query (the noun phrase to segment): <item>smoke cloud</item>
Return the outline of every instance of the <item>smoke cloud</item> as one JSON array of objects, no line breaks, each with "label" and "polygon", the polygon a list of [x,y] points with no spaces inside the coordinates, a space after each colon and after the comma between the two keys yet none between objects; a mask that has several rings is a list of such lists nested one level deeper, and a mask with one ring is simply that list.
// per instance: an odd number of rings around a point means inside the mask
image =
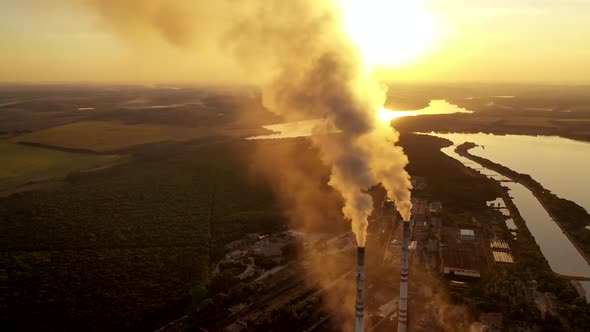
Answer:
[{"label": "smoke cloud", "polygon": [[[343,214],[351,223],[359,246],[365,246],[367,220],[373,209],[372,197],[367,193],[368,188],[380,183],[387,189],[388,198],[394,201],[404,220],[409,220],[411,207],[409,174],[404,170],[409,161],[401,148],[395,146],[399,136],[390,126],[377,120],[376,113],[385,102],[386,89],[373,77],[365,65],[359,51],[342,29],[338,0],[257,0],[244,2],[228,0],[211,1],[197,0],[87,0],[87,5],[95,11],[109,28],[131,38],[156,34],[172,45],[183,48],[200,49],[215,46],[238,62],[263,89],[263,102],[266,107],[290,120],[321,118],[324,122],[315,128],[312,142],[319,151],[322,160],[331,170],[329,184],[341,194],[344,201]],[[306,193],[300,201],[306,201],[310,194]],[[332,135],[335,128],[340,131]]]}]

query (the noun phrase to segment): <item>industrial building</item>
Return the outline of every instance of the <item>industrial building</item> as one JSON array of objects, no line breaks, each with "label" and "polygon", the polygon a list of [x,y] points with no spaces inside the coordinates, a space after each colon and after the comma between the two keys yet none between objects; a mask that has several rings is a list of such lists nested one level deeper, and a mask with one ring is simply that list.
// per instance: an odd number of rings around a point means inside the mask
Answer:
[{"label": "industrial building", "polygon": [[427,183],[425,178],[424,177],[416,176],[412,176],[411,179],[412,187],[414,191],[418,191],[425,190],[427,187]]},{"label": "industrial building", "polygon": [[468,229],[460,229],[459,234],[460,239],[463,241],[475,241],[475,234],[474,230]]},{"label": "industrial building", "polygon": [[429,210],[429,206],[427,201],[424,199],[420,198],[412,197],[412,205],[413,203],[412,210],[412,218],[416,218],[421,216],[425,216]]},{"label": "industrial building", "polygon": [[493,250],[492,252],[494,260],[497,263],[506,263],[510,264],[514,263],[513,257],[512,257],[511,253],[500,251]]},{"label": "industrial building", "polygon": [[451,280],[460,281],[467,281],[474,278],[479,279],[481,276],[481,271],[486,261],[483,255],[481,246],[479,242],[475,241],[475,231],[467,229],[460,229],[449,227],[442,230],[441,248],[440,252],[441,272]]},{"label": "industrial building", "polygon": [[507,241],[499,239],[492,239],[490,243],[490,247],[494,250],[506,251],[510,251],[510,247]]},{"label": "industrial building", "polygon": [[481,276],[480,270],[475,268],[473,264],[467,264],[471,268],[464,268],[457,265],[466,265],[464,264],[454,264],[450,263],[443,266],[443,273],[447,276],[453,278],[453,277],[474,278],[480,278]]},{"label": "industrial building", "polygon": [[432,214],[438,214],[442,213],[442,207],[443,209],[442,202],[438,201],[434,201],[429,204],[429,212]]},{"label": "industrial building", "polygon": [[412,230],[412,238],[419,241],[424,241],[428,239],[430,235],[431,227],[431,225],[426,216],[423,215],[418,217],[414,218]]},{"label": "industrial building", "polygon": [[510,247],[507,241],[500,239],[492,239],[490,242],[490,247],[492,251],[493,258],[495,263],[513,264],[514,262]]}]

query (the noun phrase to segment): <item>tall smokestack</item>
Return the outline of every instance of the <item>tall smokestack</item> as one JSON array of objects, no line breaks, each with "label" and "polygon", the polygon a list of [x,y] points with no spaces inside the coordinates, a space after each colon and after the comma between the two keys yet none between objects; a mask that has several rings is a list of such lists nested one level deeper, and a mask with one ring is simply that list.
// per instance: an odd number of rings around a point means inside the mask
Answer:
[{"label": "tall smokestack", "polygon": [[357,264],[358,271],[357,274],[357,282],[356,305],[356,313],[355,328],[355,332],[364,332],[364,288],[365,274],[364,269],[365,247],[358,247],[357,256],[358,261]]},{"label": "tall smokestack", "polygon": [[407,332],[408,308],[408,290],[409,268],[409,248],[410,226],[409,222],[403,221],[403,241],[402,252],[401,273],[400,292],[399,303],[398,326],[397,332]]}]

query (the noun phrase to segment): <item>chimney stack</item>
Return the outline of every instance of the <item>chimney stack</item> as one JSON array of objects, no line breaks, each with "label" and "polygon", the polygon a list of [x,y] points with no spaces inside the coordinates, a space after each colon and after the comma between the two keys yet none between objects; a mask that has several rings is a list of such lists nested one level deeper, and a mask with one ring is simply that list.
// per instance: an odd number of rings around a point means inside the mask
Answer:
[{"label": "chimney stack", "polygon": [[365,247],[358,247],[357,256],[357,269],[358,267],[357,278],[356,308],[355,332],[364,332],[364,291],[365,273],[364,269]]},{"label": "chimney stack", "polygon": [[408,308],[408,290],[409,268],[409,249],[410,227],[410,223],[405,221],[403,223],[403,240],[402,251],[401,272],[400,293],[399,302],[398,325],[397,332],[407,332]]}]

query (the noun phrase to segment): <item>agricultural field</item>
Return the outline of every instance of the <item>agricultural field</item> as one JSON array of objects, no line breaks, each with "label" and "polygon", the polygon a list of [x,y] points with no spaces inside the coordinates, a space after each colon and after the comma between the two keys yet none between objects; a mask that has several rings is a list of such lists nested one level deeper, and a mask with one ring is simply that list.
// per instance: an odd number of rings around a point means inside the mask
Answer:
[{"label": "agricultural field", "polygon": [[[155,141],[160,136],[189,138],[195,135],[210,134],[223,135],[232,137],[260,133],[262,125],[281,122],[281,120],[262,106],[260,95],[254,88],[216,88],[195,86],[167,87],[117,86],[0,86],[0,135],[15,136],[70,124],[91,122],[96,129],[96,122],[108,123],[114,126],[129,125],[149,125],[140,129],[158,135],[148,142]],[[134,132],[133,137],[141,136],[136,127],[130,127]],[[159,131],[152,127],[162,127]]]},{"label": "agricultural field", "polygon": [[105,153],[126,150],[134,147],[162,142],[177,141],[186,141],[210,137],[217,137],[234,138],[254,136],[269,133],[264,129],[259,127],[245,126],[238,124],[229,124],[222,126],[190,126],[162,125],[139,123],[131,124],[115,122],[95,121],[81,121],[36,131],[12,138],[11,142],[77,151]]},{"label": "agricultural field", "polygon": [[0,195],[5,191],[12,190],[22,185],[52,180],[61,180],[71,172],[90,169],[124,161],[125,157],[121,155],[102,155],[75,153],[42,148],[17,144],[4,140],[0,140],[0,156],[2,156],[0,171]]},{"label": "agricultural field", "polygon": [[120,150],[134,146],[164,141],[193,138],[197,137],[199,133],[197,130],[186,129],[182,130],[173,127],[148,125],[129,125],[109,122],[89,121],[83,121],[42,130],[16,137],[14,141],[68,149],[93,151],[100,152]]}]

